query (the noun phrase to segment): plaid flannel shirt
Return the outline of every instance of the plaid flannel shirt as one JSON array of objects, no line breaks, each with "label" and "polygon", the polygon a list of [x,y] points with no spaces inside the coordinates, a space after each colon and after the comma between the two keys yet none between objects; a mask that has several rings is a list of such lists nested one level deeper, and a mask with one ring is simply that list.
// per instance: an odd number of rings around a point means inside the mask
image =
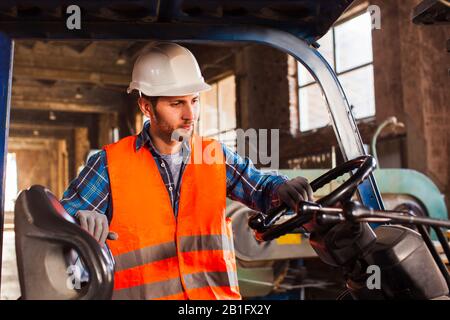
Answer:
[{"label": "plaid flannel shirt", "polygon": [[[264,212],[281,204],[275,190],[288,179],[286,176],[266,173],[256,169],[249,158],[243,158],[222,143],[223,150],[226,161],[226,183],[227,197],[240,202],[254,210]],[[106,152],[102,150],[90,157],[87,163],[78,176],[70,184],[60,201],[69,214],[74,215],[80,210],[93,210],[107,215],[109,222],[112,218],[112,203]],[[181,181],[177,185],[173,179],[171,172],[167,170],[168,166],[152,144],[149,132],[150,122],[146,121],[143,129],[137,136],[135,149],[147,148],[154,158],[170,197],[175,216],[178,210]],[[183,160],[181,167],[180,178],[186,165]],[[162,162],[166,165],[161,166]]]}]

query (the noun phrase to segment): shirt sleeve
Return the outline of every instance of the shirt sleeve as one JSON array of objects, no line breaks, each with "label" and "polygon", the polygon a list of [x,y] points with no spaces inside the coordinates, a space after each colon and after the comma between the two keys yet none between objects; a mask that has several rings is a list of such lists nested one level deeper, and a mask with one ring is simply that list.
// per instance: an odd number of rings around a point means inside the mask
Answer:
[{"label": "shirt sleeve", "polygon": [[106,152],[102,150],[90,157],[87,163],[78,176],[72,181],[67,189],[64,193],[60,202],[68,213],[71,215],[75,215],[80,210],[91,210],[106,214],[110,219],[110,183],[107,169]]},{"label": "shirt sleeve", "polygon": [[272,208],[281,205],[280,200],[276,193],[279,186],[288,180],[286,176],[275,173],[270,173],[264,172],[255,168],[251,160],[247,157],[243,158],[222,143],[223,148],[226,159],[227,194],[230,199],[238,201],[250,208],[257,211],[265,212]]}]

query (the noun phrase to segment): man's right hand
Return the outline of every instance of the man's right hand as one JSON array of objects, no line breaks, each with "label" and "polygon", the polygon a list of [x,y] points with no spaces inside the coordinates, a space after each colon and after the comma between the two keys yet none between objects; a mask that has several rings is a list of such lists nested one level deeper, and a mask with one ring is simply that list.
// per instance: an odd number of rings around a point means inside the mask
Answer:
[{"label": "man's right hand", "polygon": [[82,229],[86,230],[90,234],[103,246],[108,236],[109,232],[109,227],[107,217],[103,214],[99,213],[95,211],[83,210],[79,210],[75,216],[78,220]]}]

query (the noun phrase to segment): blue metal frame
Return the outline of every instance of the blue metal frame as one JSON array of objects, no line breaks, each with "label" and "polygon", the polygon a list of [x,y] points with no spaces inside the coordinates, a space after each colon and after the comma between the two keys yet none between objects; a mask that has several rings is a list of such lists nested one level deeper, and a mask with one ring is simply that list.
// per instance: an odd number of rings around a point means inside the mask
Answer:
[{"label": "blue metal frame", "polygon": [[[7,148],[7,144],[9,129],[10,100],[11,94],[12,73],[13,59],[13,49],[14,45],[12,40],[5,34],[0,32],[0,83],[1,87],[0,104],[0,164],[1,168],[0,173],[1,194],[0,195],[0,265],[1,267],[2,256],[4,220],[4,195],[5,188]],[[1,268],[0,269],[0,280],[1,278]]]},{"label": "blue metal frame", "polygon": [[[86,0],[59,0],[41,0],[37,1],[23,0],[1,0],[0,15],[4,14],[4,19],[0,19],[0,30],[7,33],[14,39],[35,37],[50,38],[55,34],[63,35],[66,39],[75,38],[81,35],[95,39],[99,33],[112,39],[119,39],[120,34],[128,34],[128,30],[135,29],[132,33],[141,32],[138,38],[147,39],[146,29],[151,28],[157,22],[164,22],[173,25],[177,28],[183,28],[185,24],[201,24],[203,29],[211,29],[217,24],[222,24],[246,26],[259,26],[281,30],[288,32],[311,43],[325,34],[332,25],[355,0],[209,0],[205,1],[185,0],[110,0],[106,1]],[[82,10],[82,23],[81,30],[67,30],[65,21],[67,5],[77,4]]]}]

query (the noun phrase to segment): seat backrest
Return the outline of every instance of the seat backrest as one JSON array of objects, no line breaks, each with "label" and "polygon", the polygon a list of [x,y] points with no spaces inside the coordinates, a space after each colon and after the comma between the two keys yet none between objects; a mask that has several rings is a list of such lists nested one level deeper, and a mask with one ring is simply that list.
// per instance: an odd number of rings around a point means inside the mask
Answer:
[{"label": "seat backrest", "polygon": [[[94,238],[77,224],[75,219],[67,213],[54,195],[47,189],[39,185],[35,185],[19,194],[15,207],[15,237],[18,272],[22,299],[58,299],[111,299],[113,287],[114,262],[108,252],[102,248]],[[73,266],[68,261],[68,254],[74,250],[80,257],[89,274],[89,282],[80,287],[73,283]]]}]

